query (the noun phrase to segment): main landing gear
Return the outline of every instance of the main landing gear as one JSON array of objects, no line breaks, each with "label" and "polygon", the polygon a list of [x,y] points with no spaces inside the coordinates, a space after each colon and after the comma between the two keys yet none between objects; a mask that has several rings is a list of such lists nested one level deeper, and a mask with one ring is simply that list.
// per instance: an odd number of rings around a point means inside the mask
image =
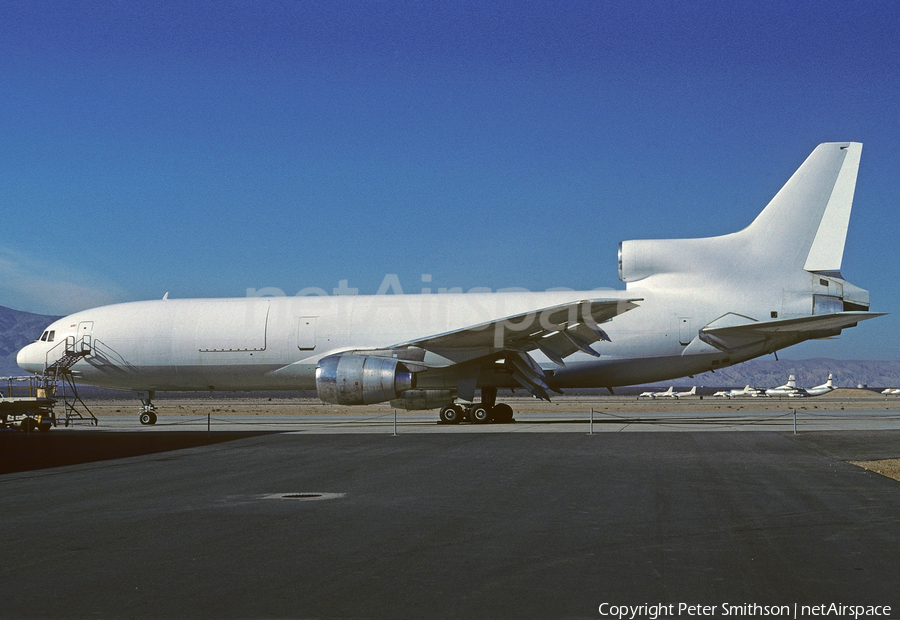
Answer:
[{"label": "main landing gear", "polygon": [[141,399],[142,405],[140,416],[139,418],[142,425],[152,425],[156,423],[157,419],[156,406],[152,404],[152,399],[154,395],[154,391],[148,391],[147,400]]},{"label": "main landing gear", "polygon": [[506,403],[496,403],[497,388],[482,388],[482,402],[469,405],[449,404],[441,408],[439,415],[441,424],[457,424],[465,419],[476,424],[483,424],[491,422],[500,423],[509,423],[513,421],[513,409]]},{"label": "main landing gear", "polygon": [[513,411],[512,407],[504,403],[497,404],[491,407],[483,403],[468,405],[448,404],[441,408],[439,415],[441,424],[457,424],[464,420],[477,424],[482,424],[491,422],[498,423],[508,423],[513,422]]}]

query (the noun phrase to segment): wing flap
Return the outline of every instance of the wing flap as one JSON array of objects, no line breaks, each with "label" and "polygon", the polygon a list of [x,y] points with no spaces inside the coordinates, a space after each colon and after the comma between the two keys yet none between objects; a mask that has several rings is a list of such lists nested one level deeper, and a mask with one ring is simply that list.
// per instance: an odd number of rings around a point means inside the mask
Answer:
[{"label": "wing flap", "polygon": [[537,362],[526,353],[522,352],[512,352],[509,356],[507,361],[512,365],[512,374],[514,379],[527,390],[535,396],[544,400],[551,401],[547,391],[550,390],[557,391],[550,387],[545,381],[546,375],[544,371]]}]

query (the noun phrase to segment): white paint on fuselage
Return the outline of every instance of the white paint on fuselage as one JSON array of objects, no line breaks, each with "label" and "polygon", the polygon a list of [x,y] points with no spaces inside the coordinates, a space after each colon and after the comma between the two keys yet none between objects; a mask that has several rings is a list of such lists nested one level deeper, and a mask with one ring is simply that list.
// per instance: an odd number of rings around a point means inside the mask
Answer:
[{"label": "white paint on fuselage", "polygon": [[[613,341],[596,343],[593,347],[603,356],[598,359],[579,352],[570,356],[562,369],[535,351],[534,357],[544,366],[555,371],[554,385],[561,388],[588,385],[616,386],[677,377],[707,369],[710,355],[722,357],[715,349],[699,342],[701,354],[682,356],[686,346],[679,342],[680,319],[688,315],[697,329],[729,310],[721,301],[700,299],[688,290],[668,290],[664,294],[637,289],[570,292],[411,295],[160,300],[116,304],[75,313],[48,326],[57,333],[54,343],[34,342],[19,352],[19,366],[36,373],[62,355],[65,336],[75,336],[78,324],[92,322],[92,355],[71,368],[80,383],[130,390],[224,390],[315,389],[315,359],[339,350],[381,348],[534,310],[589,298],[622,299],[643,296],[638,308],[623,314],[603,326]],[[315,349],[298,347],[298,319],[315,317]],[[427,372],[420,374],[421,386],[456,388],[452,385],[431,385]],[[306,358],[310,363],[284,368]]]}]

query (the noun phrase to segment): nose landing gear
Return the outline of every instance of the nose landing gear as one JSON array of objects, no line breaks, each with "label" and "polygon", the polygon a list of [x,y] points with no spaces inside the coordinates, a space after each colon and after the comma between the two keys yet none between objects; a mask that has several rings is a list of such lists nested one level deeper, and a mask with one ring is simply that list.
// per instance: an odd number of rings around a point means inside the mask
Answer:
[{"label": "nose landing gear", "polygon": [[142,399],[141,398],[142,406],[139,419],[142,425],[152,425],[156,423],[157,419],[156,406],[152,404],[152,399],[154,395],[154,391],[148,391],[148,395],[146,400]]}]

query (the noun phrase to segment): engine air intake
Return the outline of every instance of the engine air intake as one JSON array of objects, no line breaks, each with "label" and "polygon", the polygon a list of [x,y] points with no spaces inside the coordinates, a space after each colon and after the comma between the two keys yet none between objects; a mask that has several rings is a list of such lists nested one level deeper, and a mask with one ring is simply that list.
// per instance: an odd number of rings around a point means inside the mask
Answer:
[{"label": "engine air intake", "polygon": [[319,398],[324,402],[343,405],[358,405],[378,403],[398,398],[402,392],[416,387],[414,375],[397,359],[375,356],[341,355],[323,358],[316,369],[316,384]]}]

